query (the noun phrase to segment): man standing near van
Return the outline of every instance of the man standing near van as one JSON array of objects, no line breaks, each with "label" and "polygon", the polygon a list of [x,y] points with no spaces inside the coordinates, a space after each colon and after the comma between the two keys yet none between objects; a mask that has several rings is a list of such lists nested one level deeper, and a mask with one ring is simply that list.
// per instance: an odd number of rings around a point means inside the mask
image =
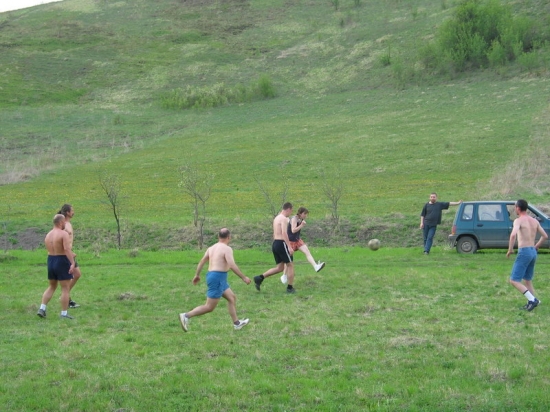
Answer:
[{"label": "man standing near van", "polygon": [[[517,235],[518,247],[518,254],[514,263],[510,279],[510,283],[517,289],[527,298],[528,302],[523,308],[531,312],[541,302],[533,295],[535,294],[532,282],[534,275],[534,269],[537,257],[537,252],[542,243],[548,239],[548,235],[537,220],[527,214],[528,202],[520,198],[515,204],[515,208],[518,218],[514,220],[513,229],[510,235],[507,258],[514,253],[514,247]],[[537,232],[541,235],[539,240],[535,245],[535,240]]]},{"label": "man standing near van", "polygon": [[451,206],[461,205],[462,201],[454,202],[437,202],[437,194],[434,192],[430,194],[430,200],[424,206],[421,213],[420,227],[423,231],[424,254],[429,254],[431,249],[438,224],[441,224],[442,216],[442,210],[447,210]]}]

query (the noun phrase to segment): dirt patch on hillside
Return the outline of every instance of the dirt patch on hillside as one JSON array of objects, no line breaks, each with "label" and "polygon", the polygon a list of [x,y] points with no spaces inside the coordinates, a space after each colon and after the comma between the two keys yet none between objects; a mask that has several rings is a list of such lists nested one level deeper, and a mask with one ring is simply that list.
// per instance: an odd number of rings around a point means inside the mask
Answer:
[{"label": "dirt patch on hillside", "polygon": [[17,249],[30,250],[34,250],[43,245],[44,238],[46,234],[45,232],[37,228],[28,228],[20,232],[13,234],[6,234],[0,238],[2,243],[1,244],[2,249],[6,250]]}]

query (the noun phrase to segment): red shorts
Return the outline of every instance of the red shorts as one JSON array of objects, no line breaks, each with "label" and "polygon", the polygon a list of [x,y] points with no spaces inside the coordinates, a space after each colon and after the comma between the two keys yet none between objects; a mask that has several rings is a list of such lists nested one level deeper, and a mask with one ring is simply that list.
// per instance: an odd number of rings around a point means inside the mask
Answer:
[{"label": "red shorts", "polygon": [[293,251],[297,251],[304,244],[303,240],[299,239],[299,240],[295,242],[291,241],[290,242],[291,246],[293,250]]}]

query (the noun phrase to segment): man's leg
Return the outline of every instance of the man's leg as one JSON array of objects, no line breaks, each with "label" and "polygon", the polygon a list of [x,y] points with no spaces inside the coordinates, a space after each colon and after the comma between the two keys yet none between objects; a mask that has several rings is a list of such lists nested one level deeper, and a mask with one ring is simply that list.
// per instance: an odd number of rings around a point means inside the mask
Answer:
[{"label": "man's leg", "polygon": [[305,244],[304,244],[298,248],[303,253],[304,253],[309,263],[315,268],[316,264],[316,263],[307,245]]},{"label": "man's leg", "polygon": [[223,294],[222,296],[227,300],[228,306],[228,311],[233,323],[238,322],[238,319],[236,311],[236,296],[231,289],[226,289]]},{"label": "man's leg", "polygon": [[69,304],[69,298],[71,279],[59,281],[61,288],[61,310],[63,311],[67,311]]},{"label": "man's leg", "polygon": [[529,280],[525,280],[524,283],[525,286],[530,293],[534,296],[536,295],[534,289],[533,282]]},{"label": "man's leg", "polygon": [[45,291],[43,295],[41,303],[44,305],[47,305],[51,299],[56,289],[57,289],[58,282],[59,281],[50,279],[48,288]]},{"label": "man's leg", "polygon": [[435,235],[436,231],[436,226],[428,226],[428,228],[425,246],[425,251],[429,253],[431,249],[433,243],[433,239]]},{"label": "man's leg", "polygon": [[75,267],[73,271],[73,278],[70,283],[70,291],[73,288],[81,276],[81,272],[79,267]]},{"label": "man's leg", "polygon": [[286,263],[286,272],[288,283],[287,287],[287,291],[289,290],[293,290],[294,281],[295,273],[293,261],[288,263]]},{"label": "man's leg", "polygon": [[220,298],[215,299],[213,298],[209,298],[207,297],[206,303],[193,309],[192,311],[186,313],[186,317],[189,318],[196,316],[199,316],[208,313],[212,312],[217,306],[219,302]]},{"label": "man's leg", "polygon": [[277,266],[268,270],[269,271],[264,272],[263,275],[264,278],[280,273],[284,271],[285,265],[282,261],[281,263],[277,264]]},{"label": "man's leg", "polygon": [[77,304],[77,303],[72,300],[70,296],[70,293],[78,280],[81,276],[81,272],[79,267],[77,266],[76,266],[73,271],[73,278],[70,283],[69,300],[69,307],[72,308],[77,308],[81,306]]}]

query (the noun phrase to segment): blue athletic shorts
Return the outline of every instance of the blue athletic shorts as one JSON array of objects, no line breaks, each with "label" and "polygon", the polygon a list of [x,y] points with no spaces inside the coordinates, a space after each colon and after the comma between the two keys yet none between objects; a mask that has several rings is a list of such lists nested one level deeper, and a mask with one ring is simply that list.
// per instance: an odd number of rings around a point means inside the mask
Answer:
[{"label": "blue athletic shorts", "polygon": [[208,289],[206,295],[208,298],[217,299],[221,298],[225,290],[229,289],[230,287],[227,281],[228,273],[226,272],[213,271],[209,271],[206,276],[206,280]]},{"label": "blue athletic shorts", "polygon": [[56,280],[60,281],[73,279],[73,275],[69,273],[70,266],[70,262],[66,255],[48,255],[47,263],[48,273],[48,280]]},{"label": "blue athletic shorts", "polygon": [[521,282],[523,280],[531,281],[534,276],[534,270],[535,264],[537,257],[537,253],[535,247],[528,247],[524,248],[520,248],[513,266],[510,279],[517,282]]}]

